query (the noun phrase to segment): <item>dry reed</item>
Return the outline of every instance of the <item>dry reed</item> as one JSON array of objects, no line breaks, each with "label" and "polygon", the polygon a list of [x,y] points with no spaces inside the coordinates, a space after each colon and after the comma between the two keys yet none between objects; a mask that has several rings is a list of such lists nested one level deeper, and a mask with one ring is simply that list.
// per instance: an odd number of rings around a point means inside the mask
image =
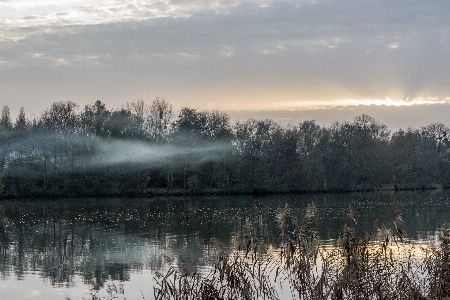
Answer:
[{"label": "dry reed", "polygon": [[180,257],[177,268],[171,258],[165,260],[170,265],[166,275],[156,276],[155,299],[244,299],[282,299],[278,294],[277,286],[290,288],[284,295],[294,299],[359,299],[389,300],[394,299],[450,299],[450,232],[444,229],[439,233],[437,246],[427,248],[425,258],[414,259],[413,252],[416,246],[403,247],[405,235],[403,220],[398,205],[394,203],[395,217],[386,223],[374,227],[372,231],[359,236],[356,234],[357,216],[353,208],[349,207],[348,222],[342,229],[336,247],[330,250],[320,246],[315,226],[316,206],[312,203],[301,218],[297,218],[288,206],[278,209],[275,216],[279,233],[280,249],[277,255],[267,253],[267,248],[255,234],[255,225],[248,218],[244,227],[245,231],[241,238],[234,242],[235,247],[227,250],[220,241],[215,240],[216,258],[213,270],[206,275],[199,274]]},{"label": "dry reed", "polygon": [[[343,299],[356,300],[365,299],[382,300],[405,299],[412,300],[426,299],[450,300],[450,232],[442,228],[438,236],[438,244],[424,249],[425,256],[419,259],[413,258],[413,252],[416,246],[405,247],[402,215],[398,207],[398,203],[394,203],[394,218],[386,223],[373,227],[372,231],[360,235],[356,235],[357,215],[353,208],[349,207],[348,222],[342,229],[336,245],[332,250],[321,247],[315,226],[317,209],[313,202],[308,206],[302,218],[297,218],[288,205],[277,210],[275,217],[279,234],[279,250],[277,254],[269,253],[268,248],[256,235],[255,223],[246,218],[243,235],[232,240],[233,247],[225,247],[218,239],[213,239],[214,257],[212,261],[214,268],[207,274],[199,273],[194,262],[180,256],[176,259],[163,254],[163,258],[168,267],[164,274],[154,268],[154,300],[225,300],[282,299],[286,298],[316,300],[323,299],[338,300]],[[123,287],[118,288],[112,284],[107,287],[107,299],[117,299],[117,295],[123,294]],[[92,286],[90,294],[92,300],[99,299],[97,291]]]}]

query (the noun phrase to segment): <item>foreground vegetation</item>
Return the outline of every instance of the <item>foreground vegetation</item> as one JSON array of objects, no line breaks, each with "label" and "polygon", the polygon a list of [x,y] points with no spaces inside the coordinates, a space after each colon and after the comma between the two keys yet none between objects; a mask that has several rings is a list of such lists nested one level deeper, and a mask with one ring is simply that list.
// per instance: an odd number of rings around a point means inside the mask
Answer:
[{"label": "foreground vegetation", "polygon": [[[238,250],[227,253],[221,245],[217,245],[218,253],[214,271],[206,276],[197,275],[192,265],[180,258],[175,265],[169,257],[165,259],[170,265],[169,271],[164,275],[157,273],[157,284],[155,294],[155,299],[281,299],[285,298],[304,299],[446,299],[450,296],[450,233],[443,229],[438,236],[439,246],[428,250],[423,260],[413,260],[410,253],[400,251],[396,244],[402,241],[404,232],[399,228],[402,222],[400,212],[390,225],[383,225],[377,229],[375,237],[372,232],[358,238],[353,227],[347,225],[343,228],[335,250],[321,251],[315,233],[313,219],[317,209],[312,205],[301,220],[294,219],[289,223],[291,216],[289,206],[279,210],[277,214],[278,228],[280,232],[281,251],[278,255],[268,254],[267,249],[254,235],[253,223],[247,222],[247,232],[238,243]],[[284,286],[284,296],[280,297],[277,285]],[[356,221],[354,211],[350,208],[349,217]]]},{"label": "foreground vegetation", "polygon": [[100,100],[81,109],[74,102],[57,102],[37,116],[26,118],[24,108],[14,121],[7,106],[3,107],[0,118],[0,197],[74,196],[194,194],[300,192],[434,188],[450,186],[450,153],[449,128],[440,122],[417,129],[410,128],[391,133],[387,126],[366,115],[356,116],[352,122],[337,122],[327,127],[321,127],[312,120],[283,127],[272,120],[249,120],[232,123],[228,115],[218,111],[199,111],[194,108],[184,107],[177,114],[166,100],[158,98],[148,104],[140,100],[111,111]]},{"label": "foreground vegetation", "polygon": [[[316,207],[312,204],[308,206],[305,215],[300,219],[295,218],[289,206],[279,209],[276,215],[279,234],[279,251],[271,251],[255,234],[257,224],[247,219],[244,233],[240,236],[236,236],[231,247],[225,247],[219,240],[214,240],[215,253],[213,270],[206,274],[198,273],[195,264],[191,261],[180,256],[176,259],[163,255],[168,267],[165,271],[154,270],[154,299],[340,299],[450,299],[450,232],[442,228],[438,236],[438,245],[422,249],[424,255],[418,259],[413,256],[414,245],[405,248],[402,214],[395,205],[395,218],[373,228],[372,232],[357,236],[355,227],[349,224],[357,225],[357,217],[355,212],[350,206],[348,216],[350,221],[343,227],[335,248],[327,249],[320,247],[315,228]],[[107,298],[114,299],[120,294],[124,294],[123,285],[119,289],[113,284],[108,284],[107,289]],[[92,299],[100,299],[94,286],[91,290]]]},{"label": "foreground vegetation", "polygon": [[[252,235],[267,245],[269,254],[280,245],[279,230],[276,225],[277,209],[288,204],[290,208],[290,215],[303,216],[308,203],[314,202],[319,208],[314,218],[314,225],[321,242],[320,249],[327,247],[337,238],[345,224],[354,222],[346,217],[349,202],[358,213],[356,230],[359,237],[365,232],[378,232],[372,226],[377,223],[376,219],[391,223],[395,218],[392,208],[392,201],[399,201],[403,218],[408,225],[403,227],[408,233],[408,239],[423,241],[433,241],[435,237],[432,233],[441,226],[448,228],[450,217],[450,191],[433,191],[418,191],[330,194],[250,196],[173,197],[153,199],[137,198],[80,198],[45,200],[30,199],[0,201],[0,276],[5,284],[14,284],[14,279],[27,282],[29,274],[34,274],[43,280],[42,297],[48,289],[66,287],[70,296],[80,288],[85,292],[81,281],[86,284],[92,282],[103,292],[109,282],[125,282],[127,299],[139,298],[140,290],[130,291],[130,285],[135,286],[134,275],[144,272],[150,278],[148,270],[150,265],[159,270],[167,270],[161,252],[177,260],[179,253],[203,267],[205,254],[209,256],[213,267],[216,258],[209,254],[212,239],[218,239],[228,247],[237,243],[247,233],[246,217],[250,218],[247,225],[254,223]],[[149,285],[143,287],[146,298],[153,294]],[[414,252],[420,255],[420,248],[416,246]],[[142,248],[143,239],[150,243]],[[121,256],[108,255],[113,251]],[[295,227],[290,226],[287,231],[292,232]],[[395,258],[399,251],[392,251]]]}]

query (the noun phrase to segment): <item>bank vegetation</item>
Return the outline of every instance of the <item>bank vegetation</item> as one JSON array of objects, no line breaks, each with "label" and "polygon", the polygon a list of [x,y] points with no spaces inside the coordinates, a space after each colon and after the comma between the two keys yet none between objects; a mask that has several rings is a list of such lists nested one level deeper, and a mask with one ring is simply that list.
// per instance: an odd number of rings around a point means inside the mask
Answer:
[{"label": "bank vegetation", "polygon": [[39,114],[27,119],[23,108],[16,118],[11,117],[8,106],[3,107],[0,118],[0,198],[25,197],[94,196],[121,195],[126,196],[196,194],[285,193],[405,189],[445,188],[450,186],[450,128],[440,122],[419,128],[409,128],[391,132],[386,125],[367,115],[356,116],[353,121],[336,122],[329,126],[320,126],[313,120],[283,126],[270,119],[254,119],[232,122],[227,114],[219,111],[202,111],[185,106],[178,112],[163,98],[157,98],[148,104],[141,100],[123,105],[120,109],[109,109],[100,100],[82,108],[72,102],[56,102]]}]

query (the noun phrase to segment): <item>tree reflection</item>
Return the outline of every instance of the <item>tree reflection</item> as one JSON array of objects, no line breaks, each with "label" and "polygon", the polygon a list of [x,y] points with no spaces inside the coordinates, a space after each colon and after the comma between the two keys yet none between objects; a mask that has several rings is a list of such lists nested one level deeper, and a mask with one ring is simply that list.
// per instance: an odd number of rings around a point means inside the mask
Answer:
[{"label": "tree reflection", "polygon": [[4,201],[0,203],[0,273],[3,280],[13,276],[20,281],[30,273],[38,274],[53,285],[73,286],[76,275],[81,277],[85,283],[93,283],[100,288],[108,280],[128,281],[132,272],[139,272],[152,266],[162,268],[161,252],[173,256],[182,255],[199,264],[203,264],[203,257],[208,256],[210,239],[216,238],[227,244],[233,235],[244,233],[246,218],[255,223],[256,234],[267,244],[277,244],[278,233],[274,221],[276,209],[288,203],[296,214],[302,215],[308,203],[314,202],[319,209],[317,226],[319,237],[323,240],[336,239],[343,222],[342,217],[350,202],[359,216],[358,230],[369,232],[378,219],[385,218],[391,210],[393,200],[397,201],[401,207],[410,237],[423,238],[419,233],[434,233],[438,228],[438,220],[450,220],[448,211],[441,207],[449,204],[447,193],[435,195],[431,193],[406,192],[398,193],[353,194],[249,197],[205,197],[145,199],[96,198],[49,201]]}]

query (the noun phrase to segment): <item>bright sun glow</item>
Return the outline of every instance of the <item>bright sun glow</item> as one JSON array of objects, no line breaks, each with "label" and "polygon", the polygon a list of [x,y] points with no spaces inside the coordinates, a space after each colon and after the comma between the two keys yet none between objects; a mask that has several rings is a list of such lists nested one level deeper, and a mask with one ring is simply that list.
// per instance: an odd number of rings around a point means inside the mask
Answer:
[{"label": "bright sun glow", "polygon": [[337,101],[335,105],[349,106],[360,105],[365,105],[388,106],[407,106],[418,105],[437,104],[450,103],[450,98],[445,98],[441,99],[437,98],[421,98],[411,99],[407,98],[406,100],[395,100],[388,98],[384,99],[375,99],[357,100],[353,99],[341,101]]},{"label": "bright sun glow", "polygon": [[[307,101],[289,102],[285,102],[282,106],[287,109],[323,109],[340,107],[359,106],[394,106],[398,107],[403,106],[424,105],[439,104],[443,104],[450,103],[450,97],[445,98],[425,98],[405,99],[395,100],[390,98],[380,99],[347,99],[343,100],[323,101]],[[281,106],[278,103],[277,106]]]}]

